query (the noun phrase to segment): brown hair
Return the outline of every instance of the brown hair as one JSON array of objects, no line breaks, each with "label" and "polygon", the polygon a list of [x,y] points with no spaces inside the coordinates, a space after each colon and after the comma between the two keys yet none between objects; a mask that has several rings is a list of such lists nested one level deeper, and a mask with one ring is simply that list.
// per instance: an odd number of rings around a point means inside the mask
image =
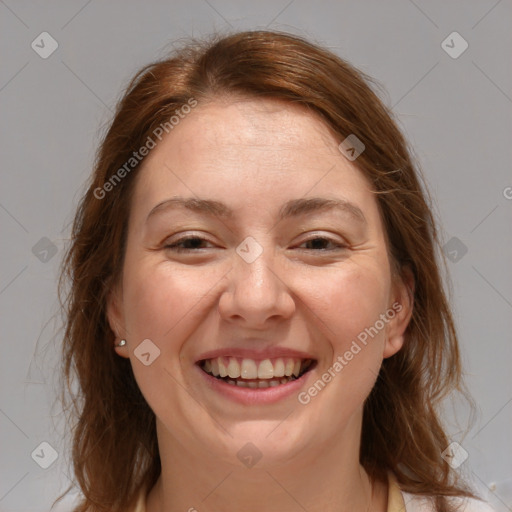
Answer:
[{"label": "brown hair", "polygon": [[[438,510],[449,510],[448,496],[476,497],[440,455],[449,443],[437,411],[442,398],[457,389],[474,405],[461,378],[461,365],[456,331],[439,272],[438,252],[439,242],[433,216],[405,141],[390,112],[372,91],[370,78],[330,52],[295,36],[279,32],[251,31],[187,44],[169,58],[145,67],[133,79],[120,102],[99,150],[92,180],[80,204],[73,224],[71,244],[64,263],[62,285],[69,283],[65,303],[66,325],[63,350],[64,402],[69,405],[66,392],[71,398],[70,418],[73,422],[72,466],[84,498],[75,511],[125,511],[141,488],[153,487],[161,471],[154,415],[138,388],[128,359],[118,357],[113,349],[114,336],[106,317],[106,299],[122,268],[130,200],[138,164],[98,198],[105,185],[161,125],[190,100],[207,101],[225,95],[278,99],[302,106],[321,117],[341,140],[353,133],[364,143],[366,149],[354,163],[373,185],[382,216],[394,265],[402,272],[407,266],[415,277],[414,306],[403,349],[383,362],[377,381],[364,406],[360,461],[372,478],[385,480],[388,469],[394,473],[403,491],[433,496]],[[75,394],[72,389],[75,376],[79,388]]]}]

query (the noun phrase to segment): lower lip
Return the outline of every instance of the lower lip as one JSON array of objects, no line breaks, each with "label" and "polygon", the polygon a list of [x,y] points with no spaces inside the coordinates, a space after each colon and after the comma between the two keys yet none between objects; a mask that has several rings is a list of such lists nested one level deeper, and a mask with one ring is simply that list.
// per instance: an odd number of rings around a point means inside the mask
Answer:
[{"label": "lower lip", "polygon": [[309,376],[314,370],[314,369],[308,371],[299,378],[278,386],[265,388],[250,388],[229,384],[208,374],[197,365],[195,365],[197,369],[203,377],[210,388],[216,392],[234,401],[244,405],[259,404],[270,404],[278,402],[287,398],[293,395],[297,396],[300,390],[305,384]]}]

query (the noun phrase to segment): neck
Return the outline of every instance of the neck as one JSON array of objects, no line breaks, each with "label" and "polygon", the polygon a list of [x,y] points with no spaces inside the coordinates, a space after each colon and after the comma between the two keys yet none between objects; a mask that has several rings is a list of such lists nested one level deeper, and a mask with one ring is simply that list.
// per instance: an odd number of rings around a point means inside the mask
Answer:
[{"label": "neck", "polygon": [[387,508],[387,482],[372,482],[359,462],[359,438],[342,437],[336,446],[328,445],[312,454],[299,454],[285,464],[262,464],[265,456],[252,468],[233,466],[214,454],[199,450],[187,450],[157,421],[158,439],[162,464],[162,472],[157,483],[148,495],[146,507],[147,512],[163,512],[188,511],[213,512],[217,511],[232,512],[243,510],[247,512],[281,512],[285,510],[306,510],[310,512],[369,512],[385,512]]}]

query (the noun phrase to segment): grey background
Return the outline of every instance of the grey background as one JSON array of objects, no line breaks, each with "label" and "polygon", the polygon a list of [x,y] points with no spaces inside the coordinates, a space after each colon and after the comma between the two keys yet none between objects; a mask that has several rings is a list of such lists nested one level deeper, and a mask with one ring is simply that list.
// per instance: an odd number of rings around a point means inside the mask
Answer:
[{"label": "grey background", "polygon": [[[167,1],[60,1],[35,2],[0,0],[0,27],[2,55],[0,77],[2,184],[0,192],[1,253],[0,296],[1,310],[0,467],[0,511],[46,511],[57,494],[69,484],[61,411],[55,403],[59,325],[56,279],[74,208],[90,171],[101,128],[109,121],[114,104],[130,77],[141,66],[164,55],[178,37],[209,34],[212,30],[270,28],[288,31],[324,44],[382,83],[387,91],[382,99],[395,110],[404,131],[415,151],[434,197],[448,256],[453,285],[452,299],[458,325],[468,384],[479,408],[475,425],[465,437],[446,410],[451,439],[460,443],[470,456],[458,469],[500,510],[512,510],[511,423],[512,380],[510,376],[512,312],[511,220],[512,202],[511,150],[512,99],[512,1],[337,1],[279,0],[258,2],[217,0]],[[55,53],[43,60],[30,45],[45,30],[59,43]],[[450,57],[440,44],[455,30],[470,44],[459,58]],[[46,440],[58,452],[58,460],[44,470],[30,456],[36,450],[42,461],[50,451],[36,447]],[[70,503],[56,508],[69,511]],[[457,402],[454,410],[466,412]],[[460,43],[447,43],[458,50]]]}]

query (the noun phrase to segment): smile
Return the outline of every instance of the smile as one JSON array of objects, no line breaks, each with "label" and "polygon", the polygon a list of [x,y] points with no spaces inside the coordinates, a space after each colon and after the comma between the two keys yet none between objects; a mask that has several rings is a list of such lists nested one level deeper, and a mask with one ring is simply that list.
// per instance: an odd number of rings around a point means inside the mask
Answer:
[{"label": "smile", "polygon": [[226,357],[218,357],[204,360],[198,362],[201,369],[206,373],[233,386],[252,388],[261,388],[276,387],[298,379],[307,372],[314,366],[315,360],[311,359],[285,358],[265,359],[260,361],[248,358]]}]

